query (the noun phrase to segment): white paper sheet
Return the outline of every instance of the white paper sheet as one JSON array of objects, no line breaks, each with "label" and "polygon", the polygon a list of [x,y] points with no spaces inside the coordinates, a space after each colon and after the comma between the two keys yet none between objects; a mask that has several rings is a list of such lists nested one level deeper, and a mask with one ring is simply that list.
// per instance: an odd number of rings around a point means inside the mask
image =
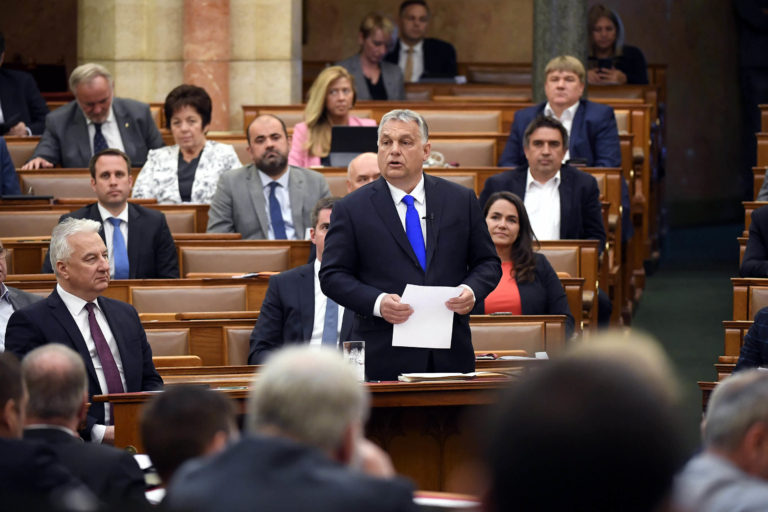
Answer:
[{"label": "white paper sheet", "polygon": [[393,346],[418,348],[451,349],[451,342],[454,312],[448,309],[445,304],[448,300],[459,296],[465,288],[459,287],[427,287],[408,284],[401,298],[401,303],[410,305],[414,312],[405,323],[394,325],[393,336]]}]

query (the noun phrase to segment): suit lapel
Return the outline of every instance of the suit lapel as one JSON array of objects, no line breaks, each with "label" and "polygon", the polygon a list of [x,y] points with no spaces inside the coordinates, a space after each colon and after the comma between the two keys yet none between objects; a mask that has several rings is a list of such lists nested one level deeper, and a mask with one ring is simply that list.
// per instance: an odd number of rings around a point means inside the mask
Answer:
[{"label": "suit lapel", "polygon": [[566,223],[571,217],[571,212],[573,196],[573,176],[567,167],[562,167],[560,171],[561,177],[561,181],[559,186],[560,204],[560,212],[561,216],[560,223],[560,239],[567,239],[566,233],[568,232]]},{"label": "suit lapel", "polygon": [[517,168],[512,171],[511,182],[511,188],[513,193],[519,197],[524,201],[525,200],[527,176],[529,171],[527,166],[522,166]]},{"label": "suit lapel", "polygon": [[315,303],[314,302],[315,293],[314,286],[314,263],[305,265],[300,274],[300,278],[297,283],[298,289],[299,303],[301,310],[301,314],[303,339],[307,341],[311,339],[314,322]]},{"label": "suit lapel", "polygon": [[102,225],[102,229],[99,232],[99,234],[106,246],[107,243],[105,231],[104,226],[104,222],[100,214],[98,207],[98,203],[95,203],[89,206],[89,210],[87,216],[88,219],[93,220],[98,222]]},{"label": "suit lapel", "polygon": [[[572,125],[570,133],[569,150],[569,158],[585,158],[589,155],[583,155],[577,148],[577,147],[585,137],[586,107],[584,100],[580,100],[579,106],[576,112]],[[576,149],[575,154],[574,153],[574,149]]]},{"label": "suit lapel", "polygon": [[78,150],[84,162],[89,162],[92,156],[91,141],[89,136],[87,124],[85,116],[76,101],[74,105],[73,127],[71,131],[77,144]]},{"label": "suit lapel", "polygon": [[385,179],[381,176],[372,186],[374,191],[371,196],[371,200],[379,215],[387,228],[393,236],[396,241],[406,253],[415,263],[419,263],[414,251],[410,244],[397,211]]},{"label": "suit lapel", "polygon": [[99,382],[92,361],[91,356],[84,339],[72,316],[55,288],[47,300],[52,314],[64,329],[78,352],[81,356],[85,364],[90,377],[95,382]]},{"label": "suit lapel", "polygon": [[440,225],[443,219],[442,213],[444,201],[444,188],[437,179],[425,173],[424,177],[425,181],[426,213],[427,218],[426,225],[427,229],[426,254],[427,269],[429,269],[432,258],[434,256]]},{"label": "suit lapel", "polygon": [[267,238],[269,227],[269,223],[266,208],[266,201],[264,195],[264,189],[257,169],[254,164],[249,164],[246,178],[248,187],[256,214],[258,222],[259,222],[265,239]]},{"label": "suit lapel", "polygon": [[113,98],[112,107],[125,152],[133,162],[136,158],[136,149],[131,136],[130,137],[131,129],[129,125],[130,120],[126,113],[123,109],[121,104],[119,98]]},{"label": "suit lapel", "polygon": [[[141,235],[142,231],[141,226],[142,216],[140,211],[133,205],[128,203],[128,239],[129,279],[137,279],[139,265],[140,263],[139,252],[141,241]],[[148,243],[146,240],[144,243]]]},{"label": "suit lapel", "polygon": [[303,208],[303,201],[305,184],[303,176],[298,169],[291,166],[288,186],[291,205],[291,211],[294,225],[295,235],[298,240],[303,240],[305,237],[302,212]]}]

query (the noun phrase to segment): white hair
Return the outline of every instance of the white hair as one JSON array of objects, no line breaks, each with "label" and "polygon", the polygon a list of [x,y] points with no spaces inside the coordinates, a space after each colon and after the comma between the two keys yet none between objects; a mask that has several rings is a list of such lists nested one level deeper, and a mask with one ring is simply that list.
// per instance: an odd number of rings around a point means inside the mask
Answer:
[{"label": "white hair", "polygon": [[378,138],[381,139],[382,129],[386,123],[391,120],[396,120],[407,123],[413,122],[417,123],[420,133],[422,145],[428,143],[428,127],[426,122],[421,115],[408,109],[397,109],[389,112],[383,116],[378,128]]},{"label": "white hair", "polygon": [[70,89],[73,94],[76,94],[76,88],[81,83],[88,82],[100,76],[105,78],[109,83],[111,89],[114,89],[114,80],[112,75],[106,67],[95,63],[86,63],[74,69],[70,76],[69,83]]},{"label": "white hair", "polygon": [[280,351],[270,358],[265,368],[259,375],[249,395],[247,427],[254,433],[264,428],[276,428],[279,432],[299,441],[322,450],[335,450],[342,444],[345,431],[351,424],[365,421],[368,413],[369,399],[366,389],[358,382],[357,377],[350,364],[335,351],[327,349],[314,349],[307,347],[292,347]]},{"label": "white hair", "polygon": [[27,414],[44,419],[61,418],[70,419],[76,417],[88,388],[88,380],[86,370],[81,356],[73,350],[60,343],[50,343],[39,347],[27,354],[22,361],[22,372],[29,394],[29,401],[27,407]]},{"label": "white hair", "polygon": [[68,241],[69,237],[81,233],[98,233],[102,227],[100,223],[96,221],[88,219],[76,219],[70,217],[61,222],[53,229],[49,249],[49,258],[55,274],[59,277],[56,264],[59,261],[68,262],[73,250]]},{"label": "white hair", "polygon": [[751,427],[757,423],[763,423],[768,425],[768,372],[753,370],[737,373],[727,378],[716,387],[708,403],[704,439],[705,447],[716,447],[727,450],[736,450]]}]

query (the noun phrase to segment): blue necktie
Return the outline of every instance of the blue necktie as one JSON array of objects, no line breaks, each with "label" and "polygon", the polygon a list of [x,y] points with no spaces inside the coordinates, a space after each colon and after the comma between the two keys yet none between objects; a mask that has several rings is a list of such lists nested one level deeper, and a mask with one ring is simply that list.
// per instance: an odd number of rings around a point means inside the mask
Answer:
[{"label": "blue necktie", "polygon": [[108,220],[114,227],[113,233],[112,250],[112,254],[114,262],[115,271],[114,272],[114,279],[129,279],[129,261],[124,237],[120,229],[121,220],[111,216]]},{"label": "blue necktie", "polygon": [[274,236],[276,240],[283,240],[287,238],[284,221],[282,215],[281,206],[276,197],[276,187],[280,185],[274,181],[268,185],[271,187],[269,198],[270,220],[272,225]]},{"label": "blue necktie", "polygon": [[414,198],[409,195],[405,195],[401,201],[407,205],[405,224],[407,237],[416,255],[418,260],[421,265],[422,269],[426,270],[426,253],[423,234],[419,215],[414,205]]},{"label": "blue necktie", "polygon": [[97,123],[93,123],[95,130],[93,141],[93,149],[94,155],[98,153],[103,150],[108,148],[107,142],[102,132],[102,124]]},{"label": "blue necktie", "polygon": [[338,315],[338,304],[329,298],[327,298],[326,312],[321,345],[335,348],[337,345]]}]

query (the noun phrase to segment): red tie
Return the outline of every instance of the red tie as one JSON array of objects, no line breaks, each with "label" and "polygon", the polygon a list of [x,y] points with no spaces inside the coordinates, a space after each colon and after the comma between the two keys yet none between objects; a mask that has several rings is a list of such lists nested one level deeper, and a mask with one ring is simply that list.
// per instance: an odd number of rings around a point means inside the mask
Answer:
[{"label": "red tie", "polygon": [[[124,389],[118,368],[111,350],[99,326],[94,313],[95,303],[87,303],[85,306],[88,312],[88,319],[91,332],[102,367],[106,382],[108,394],[124,393]],[[110,413],[110,423],[113,424],[115,418]]]}]

